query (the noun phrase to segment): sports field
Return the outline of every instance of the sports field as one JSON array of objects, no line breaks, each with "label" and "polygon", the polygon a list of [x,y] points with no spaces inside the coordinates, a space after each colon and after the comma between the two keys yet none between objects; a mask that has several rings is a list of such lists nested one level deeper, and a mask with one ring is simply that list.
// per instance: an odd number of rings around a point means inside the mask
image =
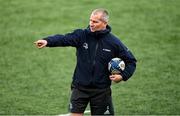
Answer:
[{"label": "sports field", "polygon": [[72,31],[77,28],[86,28],[89,21],[89,16],[92,10],[100,7],[105,8],[109,11],[110,17],[110,23],[113,33],[120,38],[123,43],[129,47],[138,60],[136,72],[130,80],[112,85],[113,97],[114,104],[116,115],[148,115],[152,114],[157,115],[180,114],[180,0],[0,0],[0,115],[50,115],[56,115],[68,113],[67,109],[70,95],[70,84],[74,69],[76,64],[75,49],[71,47],[63,48],[53,48],[37,49],[33,44],[35,40],[54,34],[63,34]]}]

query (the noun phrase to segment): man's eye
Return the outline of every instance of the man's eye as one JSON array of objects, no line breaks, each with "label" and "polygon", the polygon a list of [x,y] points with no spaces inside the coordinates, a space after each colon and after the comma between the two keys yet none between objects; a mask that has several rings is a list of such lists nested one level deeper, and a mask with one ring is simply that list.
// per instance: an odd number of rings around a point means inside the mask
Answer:
[{"label": "man's eye", "polygon": [[98,23],[98,21],[89,20],[93,23]]}]

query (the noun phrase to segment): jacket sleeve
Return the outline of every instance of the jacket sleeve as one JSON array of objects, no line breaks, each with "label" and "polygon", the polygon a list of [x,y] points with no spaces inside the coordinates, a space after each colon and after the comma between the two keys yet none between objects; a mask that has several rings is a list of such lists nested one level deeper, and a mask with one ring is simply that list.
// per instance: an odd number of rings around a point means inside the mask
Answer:
[{"label": "jacket sleeve", "polygon": [[125,63],[125,69],[126,70],[122,71],[121,75],[122,75],[124,81],[128,80],[133,74],[135,71],[136,67],[136,63],[137,61],[131,51],[124,45],[120,42],[121,43],[117,46],[119,47],[118,53],[118,57],[122,59]]},{"label": "jacket sleeve", "polygon": [[60,47],[67,46],[78,47],[80,43],[81,33],[82,35],[82,30],[78,29],[78,30],[73,31],[75,32],[64,34],[66,35],[60,35],[60,34],[52,36],[47,36],[49,37],[44,38],[45,41],[46,39],[48,44],[45,46],[50,47],[55,47],[62,46]]}]

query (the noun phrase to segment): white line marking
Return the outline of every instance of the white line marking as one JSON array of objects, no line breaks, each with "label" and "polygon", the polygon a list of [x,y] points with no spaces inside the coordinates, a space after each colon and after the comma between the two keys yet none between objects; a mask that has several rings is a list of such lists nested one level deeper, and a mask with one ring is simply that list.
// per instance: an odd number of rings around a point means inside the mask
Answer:
[{"label": "white line marking", "polygon": [[[68,114],[62,114],[56,116],[70,116],[70,113],[66,113]],[[87,110],[83,113],[85,114],[90,113],[90,110]]]}]

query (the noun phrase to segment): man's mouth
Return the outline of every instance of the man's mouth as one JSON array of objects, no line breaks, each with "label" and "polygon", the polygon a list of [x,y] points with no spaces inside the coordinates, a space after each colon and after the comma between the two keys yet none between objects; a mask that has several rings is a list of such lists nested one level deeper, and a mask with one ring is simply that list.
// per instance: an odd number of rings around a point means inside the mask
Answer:
[{"label": "man's mouth", "polygon": [[92,26],[90,26],[91,31],[94,30],[94,27]]}]

